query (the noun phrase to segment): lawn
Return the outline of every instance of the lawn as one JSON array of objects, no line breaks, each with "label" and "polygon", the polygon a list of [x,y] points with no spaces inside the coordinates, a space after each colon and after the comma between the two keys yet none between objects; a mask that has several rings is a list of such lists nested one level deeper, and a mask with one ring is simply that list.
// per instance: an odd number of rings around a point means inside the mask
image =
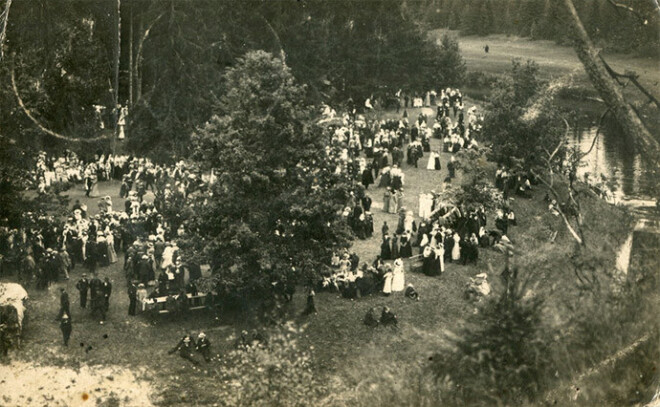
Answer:
[{"label": "lawn", "polygon": [[[214,353],[221,355],[233,347],[233,334],[245,328],[253,328],[252,322],[239,315],[221,315],[219,321],[204,313],[194,313],[176,320],[152,319],[144,315],[129,317],[122,253],[119,262],[101,271],[99,276],[112,278],[113,286],[108,321],[102,326],[79,307],[75,283],[84,270],[79,265],[73,272],[70,280],[57,283],[47,291],[30,290],[32,306],[24,337],[24,347],[13,356],[20,360],[39,364],[72,367],[91,365],[126,367],[152,386],[152,400],[161,405],[211,405],[219,401],[210,389],[218,378],[218,362],[214,361],[198,370],[178,357],[166,354],[185,332],[205,331],[213,345]],[[373,368],[397,367],[403,370],[418,365],[443,346],[446,336],[459,331],[468,317],[476,311],[476,306],[463,298],[464,288],[470,277],[482,272],[487,272],[496,294],[499,288],[498,275],[504,264],[503,254],[489,250],[481,250],[477,265],[465,266],[447,263],[445,274],[438,277],[429,277],[411,272],[410,263],[407,268],[406,283],[412,283],[421,295],[420,301],[411,301],[399,293],[388,297],[374,295],[356,300],[345,299],[334,293],[319,293],[316,298],[318,314],[303,318],[300,313],[304,307],[305,295],[297,294],[288,308],[290,318],[307,327],[299,343],[311,351],[316,372],[329,380],[340,380],[353,388],[378,376]],[[536,292],[555,294],[547,306],[546,320],[553,324],[562,323],[562,300],[575,293],[574,279],[567,266],[573,243],[560,220],[549,214],[543,201],[544,191],[535,191],[531,200],[515,200],[512,205],[519,222],[509,235],[517,248],[513,262],[527,271],[538,273]],[[613,259],[619,246],[626,239],[630,219],[619,210],[587,194],[583,203],[586,219],[586,233],[591,245]],[[442,189],[449,154],[441,153],[442,171],[426,171],[426,157],[420,161],[420,168],[412,168],[404,163],[405,181],[405,206],[417,215],[419,193]],[[391,230],[396,227],[397,217],[381,211],[383,189],[371,187],[367,190],[373,201],[375,234],[371,239],[354,241],[353,248],[363,262],[370,263],[379,252],[381,225],[387,220]],[[61,347],[61,336],[55,319],[58,309],[58,287],[64,287],[71,293],[74,330],[69,348]],[[370,307],[388,305],[400,318],[399,330],[367,328],[361,319]],[[100,185],[100,195],[110,195],[116,207],[121,207],[118,182],[107,182]],[[76,198],[86,202],[92,214],[96,213],[97,199],[86,199],[80,186],[68,192],[73,203]],[[560,232],[554,244],[548,241],[552,231]],[[409,109],[410,118],[418,117],[419,109]],[[432,139],[432,149],[440,149],[439,140]],[[392,117],[390,111],[382,117]]]}]

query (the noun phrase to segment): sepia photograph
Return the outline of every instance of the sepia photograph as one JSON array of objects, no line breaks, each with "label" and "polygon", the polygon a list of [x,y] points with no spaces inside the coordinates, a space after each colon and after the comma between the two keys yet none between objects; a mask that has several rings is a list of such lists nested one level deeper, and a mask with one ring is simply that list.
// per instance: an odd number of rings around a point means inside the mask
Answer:
[{"label": "sepia photograph", "polygon": [[646,407],[660,407],[660,5],[657,0],[0,0],[0,407]]}]

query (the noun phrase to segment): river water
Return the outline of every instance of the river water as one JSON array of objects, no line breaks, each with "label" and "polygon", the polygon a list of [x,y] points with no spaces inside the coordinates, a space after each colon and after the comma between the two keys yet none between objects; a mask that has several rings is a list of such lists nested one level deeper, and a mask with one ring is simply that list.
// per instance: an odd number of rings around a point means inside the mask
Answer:
[{"label": "river water", "polygon": [[[654,192],[660,184],[660,169],[644,160],[639,152],[635,150],[633,143],[612,126],[603,126],[594,146],[584,159],[578,173],[580,180],[588,173],[591,181],[600,181],[602,176],[607,177],[605,183],[609,185],[618,201],[627,200],[650,200],[654,198]],[[569,136],[569,147],[578,146],[583,153],[589,151],[598,128],[591,124],[583,127],[577,126]]]}]

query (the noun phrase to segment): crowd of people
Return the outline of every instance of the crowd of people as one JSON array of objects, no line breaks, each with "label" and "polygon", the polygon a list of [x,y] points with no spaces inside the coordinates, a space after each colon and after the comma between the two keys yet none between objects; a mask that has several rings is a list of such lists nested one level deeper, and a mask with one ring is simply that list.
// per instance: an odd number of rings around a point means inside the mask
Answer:
[{"label": "crowd of people", "polygon": [[[49,289],[52,283],[69,279],[74,268],[83,266],[86,271],[76,283],[81,310],[90,309],[92,317],[103,323],[107,316],[112,288],[111,276],[105,269],[118,261],[118,253],[123,253],[129,303],[129,316],[145,310],[145,304],[159,297],[178,296],[198,292],[194,282],[201,276],[201,266],[193,261],[186,261],[178,249],[176,239],[186,234],[185,224],[170,225],[159,212],[176,195],[186,196],[208,186],[209,179],[201,176],[195,168],[181,162],[169,167],[156,166],[146,159],[97,155],[94,162],[84,164],[72,153],[67,152],[65,159],[51,160],[43,153],[39,155],[39,167],[42,171],[55,163],[67,163],[77,175],[65,181],[84,182],[89,171],[103,179],[114,177],[122,180],[120,196],[125,199],[124,205],[114,205],[110,196],[101,197],[98,202],[98,213],[93,215],[85,203],[76,200],[66,218],[25,212],[19,228],[0,227],[0,252],[3,274],[15,274],[24,286],[44,290]],[[65,327],[70,325],[71,317],[67,292],[62,292],[59,317]],[[154,193],[154,201],[144,200],[147,187]],[[84,185],[90,195],[89,186],[85,181]],[[99,173],[102,162],[105,169]]]},{"label": "crowd of people", "polygon": [[431,138],[439,139],[444,153],[449,153],[450,157],[446,164],[448,176],[439,182],[445,188],[456,176],[458,165],[454,155],[463,149],[478,148],[483,118],[474,106],[465,111],[461,91],[449,88],[412,97],[399,92],[403,107],[436,107],[436,118],[430,118],[424,110],[410,124],[407,109],[399,119],[373,119],[349,114],[343,115],[343,125],[334,127],[334,141],[344,147],[344,158],[354,164],[353,174],[363,187],[345,208],[343,215],[359,239],[373,239],[374,230],[371,199],[367,194],[371,185],[382,190],[381,211],[398,216],[397,223],[391,229],[386,220],[381,229],[380,253],[371,265],[364,263],[359,267],[355,253],[337,253],[331,261],[332,271],[324,277],[317,288],[335,290],[349,299],[376,292],[387,295],[405,290],[405,260],[427,276],[438,276],[445,272],[445,266],[449,263],[464,265],[475,264],[479,258],[479,251],[491,247],[506,252],[514,248],[508,236],[510,226],[516,226],[515,214],[506,203],[511,195],[526,196],[536,183],[531,174],[511,171],[502,167],[497,171],[495,183],[501,194],[501,208],[495,212],[494,227],[488,225],[485,207],[467,207],[453,203],[434,191],[420,194],[417,217],[406,206],[404,168],[419,168],[419,161],[428,153],[425,169],[433,172],[442,169],[441,152],[431,150]]},{"label": "crowd of people", "polygon": [[[75,202],[66,220],[26,213],[22,228],[3,231],[0,247],[5,263],[15,270],[23,284],[45,290],[58,279],[69,279],[73,269],[82,264],[87,271],[76,283],[82,309],[90,308],[93,316],[102,322],[106,319],[112,291],[111,276],[101,277],[105,269],[123,255],[130,315],[146,311],[150,303],[166,297],[167,304],[185,302],[188,295],[199,294],[195,283],[201,276],[201,265],[183,257],[176,238],[186,235],[186,224],[168,224],[160,213],[164,205],[176,195],[186,199],[197,192],[203,192],[213,180],[213,174],[205,176],[195,167],[182,161],[170,166],[161,166],[143,158],[98,153],[88,163],[67,151],[63,157],[55,159],[42,152],[39,157],[34,179],[65,182],[82,183],[88,197],[98,197],[98,182],[111,179],[121,181],[119,193],[124,205],[114,203],[110,196],[99,197],[97,214],[92,216],[84,203]],[[331,260],[331,271],[318,282],[316,289],[339,291],[344,297],[353,298],[379,292],[386,296],[398,292],[419,300],[419,295],[410,285],[406,286],[406,260],[419,263],[419,271],[430,276],[442,275],[447,263],[468,264],[477,262],[480,248],[496,245],[506,238],[509,226],[515,225],[515,215],[507,207],[497,214],[494,230],[486,230],[486,215],[483,208],[467,208],[450,205],[435,191],[419,195],[419,210],[417,216],[406,207],[404,168],[419,168],[420,161],[427,155],[423,168],[429,171],[442,170],[441,150],[432,151],[431,138],[439,139],[444,152],[453,154],[464,148],[477,148],[482,120],[474,107],[464,113],[463,97],[459,90],[447,88],[438,92],[426,92],[422,105],[438,107],[436,118],[430,118],[424,110],[410,123],[406,109],[399,119],[370,120],[348,113],[342,116],[341,123],[330,125],[333,146],[338,147],[337,171],[344,171],[360,184],[346,204],[342,215],[358,239],[373,239],[375,226],[369,189],[372,185],[383,190],[382,211],[397,215],[398,220],[392,228],[385,222],[381,229],[380,253],[370,265],[361,261],[355,252],[337,253]],[[512,191],[523,194],[534,182],[529,177],[503,169],[498,170],[496,184],[506,195]],[[67,292],[62,294],[59,316],[64,333],[71,321]],[[449,175],[447,183],[455,176],[456,165],[453,155],[446,164]],[[419,105],[419,97],[409,98],[410,107]],[[176,350],[190,349],[184,338]],[[149,192],[154,194],[153,202],[145,199]]]}]

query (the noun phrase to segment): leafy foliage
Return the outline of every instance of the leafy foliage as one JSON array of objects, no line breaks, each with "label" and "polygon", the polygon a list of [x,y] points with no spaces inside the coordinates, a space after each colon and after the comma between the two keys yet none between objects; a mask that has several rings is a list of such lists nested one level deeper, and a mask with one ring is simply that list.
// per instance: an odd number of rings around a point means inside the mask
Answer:
[{"label": "leafy foliage", "polygon": [[286,325],[270,335],[267,345],[256,343],[231,352],[224,357],[225,366],[222,379],[214,391],[222,395],[221,400],[223,406],[306,406],[319,401],[326,387],[313,371],[310,352],[302,349],[298,343],[297,338],[304,330]]},{"label": "leafy foliage", "polygon": [[462,84],[465,78],[466,70],[465,62],[460,53],[459,45],[457,39],[444,33],[440,41],[440,50],[434,51],[437,55],[435,65],[439,68],[434,70],[435,76],[435,82],[430,84],[433,87],[441,87],[439,88],[458,86]]},{"label": "leafy foliage", "polygon": [[[542,103],[534,103],[543,89],[544,84],[538,79],[538,65],[532,61],[528,61],[524,64],[517,60],[513,60],[510,76],[499,79],[493,86],[493,90],[489,99],[488,110],[484,120],[483,134],[491,143],[491,157],[495,161],[513,168],[519,163],[526,169],[544,165],[543,158],[555,149],[563,136],[562,128],[563,124],[559,114],[560,110],[553,104],[551,99],[546,100]],[[563,150],[555,156],[555,163],[560,163],[563,157]],[[526,115],[530,108],[536,111],[530,120]]]},{"label": "leafy foliage", "polygon": [[199,208],[193,228],[205,242],[205,253],[222,286],[247,293],[269,294],[271,283],[281,281],[307,281],[325,269],[333,249],[347,245],[350,234],[337,214],[351,193],[352,183],[345,174],[335,172],[337,165],[326,133],[314,124],[311,110],[304,103],[304,88],[296,84],[290,70],[278,59],[262,51],[249,53],[225,74],[227,90],[219,105],[218,114],[192,136],[195,143],[194,156],[207,167],[216,169],[219,175],[206,204]]},{"label": "leafy foliage", "polygon": [[457,155],[457,168],[462,171],[462,181],[460,187],[451,190],[453,201],[467,208],[478,208],[482,206],[488,210],[496,209],[501,201],[501,194],[494,186],[490,180],[493,178],[493,164],[486,159],[491,149],[482,146],[480,149],[465,149],[460,151]]},{"label": "leafy foliage", "polygon": [[434,357],[433,370],[437,377],[446,378],[452,385],[456,399],[462,403],[475,404],[488,404],[519,405],[527,401],[532,401],[543,389],[543,377],[549,364],[548,351],[548,342],[540,330],[542,303],[539,298],[528,294],[516,269],[511,272],[507,269],[508,279],[505,283],[506,287],[499,298],[492,300],[480,308],[481,312],[473,318],[470,325],[456,342],[455,352]]}]

